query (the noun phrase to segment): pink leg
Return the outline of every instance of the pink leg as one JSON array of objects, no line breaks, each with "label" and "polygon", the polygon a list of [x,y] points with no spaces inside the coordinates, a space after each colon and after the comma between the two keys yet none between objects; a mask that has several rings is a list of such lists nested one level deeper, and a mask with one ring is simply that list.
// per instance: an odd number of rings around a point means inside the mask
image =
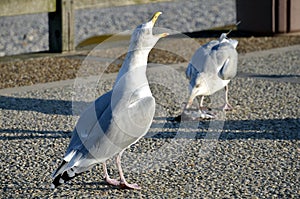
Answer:
[{"label": "pink leg", "polygon": [[225,104],[222,109],[224,110],[222,111],[229,111],[233,109],[233,107],[229,104],[228,99],[228,85],[226,85],[225,88]]},{"label": "pink leg", "polygon": [[116,159],[117,166],[119,171],[120,179],[121,179],[120,186],[122,188],[137,189],[141,189],[141,187],[140,187],[136,184],[131,184],[127,183],[127,181],[125,179],[121,166],[121,156],[123,152],[123,151],[119,153]]},{"label": "pink leg", "polygon": [[230,111],[234,108],[228,103],[226,103],[223,107],[223,111]]},{"label": "pink leg", "polygon": [[[203,106],[204,96],[201,96],[201,99],[199,103],[199,107],[198,107],[201,111],[205,110],[203,111],[207,110],[207,108]],[[186,106],[182,108],[187,109],[188,109],[192,106],[193,102],[193,100],[189,99],[188,103],[185,105]]]},{"label": "pink leg", "polygon": [[108,184],[116,186],[120,185],[120,181],[119,181],[115,179],[111,179],[108,174],[107,169],[106,163],[105,162],[103,163],[104,177],[105,179]]},{"label": "pink leg", "polygon": [[204,96],[201,96],[200,105],[199,103],[200,108],[203,107]]},{"label": "pink leg", "polygon": [[201,99],[199,105],[199,109],[202,111],[208,111],[208,108],[203,106],[204,98],[204,96],[201,96]]}]

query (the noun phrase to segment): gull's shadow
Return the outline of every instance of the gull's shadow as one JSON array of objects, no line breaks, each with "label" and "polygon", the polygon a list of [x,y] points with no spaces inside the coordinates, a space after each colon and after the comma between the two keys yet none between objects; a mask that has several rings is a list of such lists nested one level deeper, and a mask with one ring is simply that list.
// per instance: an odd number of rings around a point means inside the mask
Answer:
[{"label": "gull's shadow", "polygon": [[46,99],[26,98],[22,98],[6,96],[0,96],[0,109],[8,110],[27,111],[33,111],[40,112],[46,114],[70,115],[77,115],[79,114],[72,111],[72,106],[76,105],[77,106],[85,107],[90,103],[86,102],[82,102],[62,100]]},{"label": "gull's shadow", "polygon": [[[266,119],[244,120],[225,120],[221,130],[220,136],[217,138],[222,140],[243,139],[262,139],[285,140],[299,140],[300,136],[300,118],[287,118],[285,119]],[[72,106],[75,103],[80,106],[85,107],[90,103],[86,102],[75,102],[63,100],[40,99],[28,98],[21,98],[4,96],[0,96],[0,109],[6,110],[29,111],[34,111],[49,114],[72,115],[79,115],[72,112]],[[168,138],[206,139],[208,134],[208,130],[213,127],[211,121],[199,121],[196,125],[196,129],[191,132],[181,130],[185,128],[189,128],[189,122],[187,121],[176,120],[172,117],[167,118],[163,117],[155,117],[149,133],[144,137],[149,138],[157,138],[161,139]],[[54,138],[60,138],[69,137],[72,133],[69,131],[56,131],[13,129],[0,129],[0,140],[23,139]],[[195,120],[192,126],[195,128]]]},{"label": "gull's shadow", "polygon": [[39,131],[33,130],[15,129],[0,129],[0,140],[17,140],[30,139],[49,138],[55,139],[60,138],[66,138],[71,137],[72,131]]},{"label": "gull's shadow", "polygon": [[[183,129],[189,128],[189,122],[180,122],[162,119],[166,123],[153,123],[149,131],[144,138],[167,139],[206,139],[231,140],[246,139],[257,139],[280,140],[300,140],[300,118],[272,119],[241,120],[226,120],[224,123],[220,132],[217,136],[208,136],[209,134],[214,133],[214,128],[211,124],[211,121],[199,121],[195,130],[195,125],[194,121],[192,127],[194,129],[190,132]],[[29,139],[50,138],[55,139],[71,137],[72,131],[41,131],[18,129],[0,129],[0,140],[14,140]],[[166,131],[163,129],[169,129]],[[213,131],[208,131],[210,129]]]},{"label": "gull's shadow", "polygon": [[[174,120],[174,118],[167,118],[159,117],[154,119],[161,122],[152,124],[150,131],[147,133],[146,138],[158,138],[162,139],[169,138],[178,138],[201,139],[205,139],[209,137],[208,134],[213,133],[217,130],[221,132],[217,138],[217,139],[222,140],[245,139],[259,139],[282,140],[300,140],[300,118],[271,119],[240,120],[228,120],[222,121],[221,126],[218,125],[216,130],[212,121],[197,121],[196,126],[194,121],[182,121],[184,122]],[[184,128],[191,128],[194,130],[190,132],[183,132]],[[169,131],[160,130],[160,128],[168,128]]]},{"label": "gull's shadow", "polygon": [[239,77],[243,77],[244,78],[246,77],[260,79],[276,81],[282,81],[296,83],[300,83],[300,75],[288,74],[277,75],[275,74],[262,74],[246,73],[240,72],[236,75]]}]

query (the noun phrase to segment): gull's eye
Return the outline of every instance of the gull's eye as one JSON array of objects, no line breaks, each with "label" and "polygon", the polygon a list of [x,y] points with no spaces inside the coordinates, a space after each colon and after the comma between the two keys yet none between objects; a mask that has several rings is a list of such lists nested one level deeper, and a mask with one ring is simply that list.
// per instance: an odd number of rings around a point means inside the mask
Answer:
[{"label": "gull's eye", "polygon": [[196,84],[195,87],[198,88],[200,87],[200,84]]}]

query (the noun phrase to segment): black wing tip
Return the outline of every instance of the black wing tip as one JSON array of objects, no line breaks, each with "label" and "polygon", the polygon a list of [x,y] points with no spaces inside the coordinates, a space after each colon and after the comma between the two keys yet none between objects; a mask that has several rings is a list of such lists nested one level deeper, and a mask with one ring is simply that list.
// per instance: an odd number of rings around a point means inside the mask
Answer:
[{"label": "black wing tip", "polygon": [[64,180],[63,180],[61,175],[58,175],[52,182],[51,187],[52,189],[56,188],[60,185],[64,183]]},{"label": "black wing tip", "polygon": [[55,177],[53,181],[52,182],[51,187],[52,189],[56,188],[62,184],[63,184],[68,181],[72,179],[81,174],[83,173],[76,173],[71,176],[69,175],[67,171],[66,171],[61,174]]},{"label": "black wing tip", "polygon": [[61,166],[63,166],[67,163],[64,159],[63,161],[55,171],[53,172],[52,177],[56,176],[58,171],[63,167]]},{"label": "black wing tip", "polygon": [[[60,178],[62,178],[62,174],[58,174],[57,176],[57,172],[67,163],[64,159],[62,162],[52,175],[52,177],[56,176],[53,180],[51,185],[51,189],[54,189],[60,185],[64,183],[65,182],[61,182],[64,180]],[[65,171],[64,173],[66,173]]]}]

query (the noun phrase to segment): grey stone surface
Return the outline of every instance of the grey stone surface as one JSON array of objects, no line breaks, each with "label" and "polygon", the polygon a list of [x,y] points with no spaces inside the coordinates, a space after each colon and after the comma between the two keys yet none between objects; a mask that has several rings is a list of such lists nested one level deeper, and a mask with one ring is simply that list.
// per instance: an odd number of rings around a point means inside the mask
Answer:
[{"label": "grey stone surface", "polygon": [[[75,10],[75,45],[77,45],[83,40],[96,35],[119,33],[128,30],[132,30],[138,25],[145,22],[152,16],[154,12],[161,11],[164,13],[156,26],[166,28],[180,32],[186,32],[197,31],[214,27],[235,23],[236,17],[235,4],[235,0],[212,0],[208,1],[202,0],[194,0],[190,1],[177,1],[157,3],[117,7],[96,9]],[[0,56],[31,52],[44,51],[49,49],[48,42],[48,16],[45,12],[41,14],[24,15],[18,16],[0,17]]]},{"label": "grey stone surface", "polygon": [[[172,120],[181,113],[181,104],[186,98],[187,88],[185,82],[182,63],[175,66],[149,67],[148,76],[152,80],[151,89],[156,99],[157,107],[155,118],[148,135],[124,152],[123,165],[125,174],[129,182],[136,182],[142,186],[142,190],[121,190],[103,183],[101,165],[54,190],[50,190],[50,174],[57,167],[69,141],[70,134],[78,117],[78,113],[95,95],[99,95],[111,88],[113,80],[112,73],[107,78],[103,76],[97,84],[92,79],[86,83],[86,90],[78,89],[80,81],[66,81],[23,88],[0,90],[0,144],[2,148],[0,152],[0,194],[2,198],[161,198],[300,198],[300,181],[300,118],[299,105],[300,101],[299,80],[299,72],[300,60],[294,57],[299,51],[299,47],[295,46],[262,52],[250,53],[239,57],[239,74],[229,85],[230,103],[234,106],[234,110],[226,113],[218,112],[219,119],[199,122],[187,121],[176,122]],[[205,100],[205,104],[211,107],[215,106],[224,93],[221,91]],[[109,172],[116,177],[117,173],[113,161],[109,161]],[[173,82],[174,87],[166,82]],[[81,98],[73,98],[80,94]],[[159,78],[162,83],[156,83]],[[84,91],[92,96],[85,95]]]}]

